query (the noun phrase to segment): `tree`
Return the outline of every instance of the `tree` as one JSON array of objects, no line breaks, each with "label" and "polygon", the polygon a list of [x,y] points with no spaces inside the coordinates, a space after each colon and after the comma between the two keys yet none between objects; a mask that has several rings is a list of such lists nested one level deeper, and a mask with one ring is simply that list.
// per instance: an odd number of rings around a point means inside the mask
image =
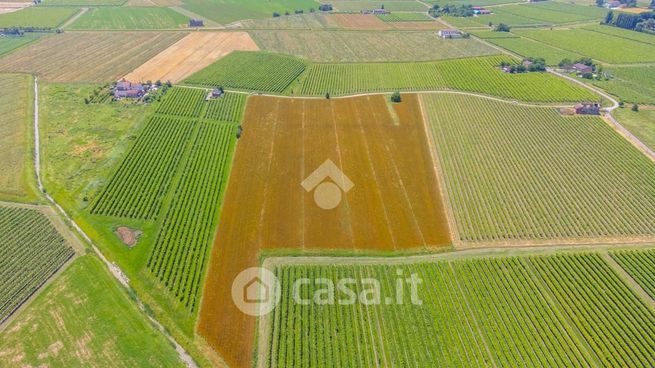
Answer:
[{"label": "tree", "polygon": [[573,64],[573,63],[570,59],[566,58],[564,59],[562,59],[558,65],[559,67],[564,68],[569,66]]},{"label": "tree", "polygon": [[329,100],[330,98],[330,96],[329,92],[325,94],[325,98]]},{"label": "tree", "polygon": [[605,4],[605,0],[596,0],[596,5],[599,7],[603,7]]},{"label": "tree", "polygon": [[275,18],[276,17],[280,17],[280,13],[276,12],[273,12],[273,17]]},{"label": "tree", "polygon": [[613,18],[614,18],[614,14],[613,11],[609,11],[606,16],[604,20],[604,23],[607,24],[612,24]]},{"label": "tree", "polygon": [[497,25],[495,29],[496,32],[510,32],[511,28],[510,26],[503,23],[501,23]]},{"label": "tree", "polygon": [[639,111],[639,106],[637,104],[633,104],[632,108],[631,109],[632,111],[637,112]]},{"label": "tree", "polygon": [[655,9],[655,0],[652,0],[649,7],[651,9]]},{"label": "tree", "polygon": [[400,103],[402,99],[400,93],[401,92],[395,91],[391,96],[391,101],[395,103]]},{"label": "tree", "polygon": [[490,21],[488,24],[489,27],[492,27],[493,25],[494,24]]}]

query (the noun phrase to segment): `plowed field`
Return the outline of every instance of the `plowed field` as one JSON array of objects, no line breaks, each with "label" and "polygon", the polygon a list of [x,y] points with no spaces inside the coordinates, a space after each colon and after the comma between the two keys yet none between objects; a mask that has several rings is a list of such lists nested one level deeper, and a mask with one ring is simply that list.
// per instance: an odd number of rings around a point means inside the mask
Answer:
[{"label": "plowed field", "polygon": [[[199,331],[232,367],[250,367],[256,320],[242,314],[230,300],[232,280],[240,271],[257,264],[259,252],[264,249],[281,248],[305,250],[334,249],[388,251],[428,247],[442,247],[450,244],[449,232],[418,101],[415,95],[405,95],[402,103],[389,107],[383,95],[331,100],[288,99],[256,96],[249,99],[245,118],[243,135],[237,147],[237,154],[230,180],[208,274],[200,317]],[[314,192],[306,192],[300,183],[328,159],[334,162],[354,184],[337,207],[330,210],[320,209],[314,201]]]},{"label": "plowed field", "polygon": [[166,81],[177,82],[220,59],[234,50],[255,51],[259,49],[247,32],[199,32],[190,34],[174,44],[124,77],[128,80],[133,81],[161,80]]}]

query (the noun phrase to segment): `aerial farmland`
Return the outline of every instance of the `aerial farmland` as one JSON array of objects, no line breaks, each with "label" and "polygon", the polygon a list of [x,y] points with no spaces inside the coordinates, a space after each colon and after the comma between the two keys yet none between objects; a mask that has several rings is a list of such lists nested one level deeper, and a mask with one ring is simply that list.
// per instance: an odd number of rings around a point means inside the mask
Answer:
[{"label": "aerial farmland", "polygon": [[373,0],[0,0],[0,360],[0,367],[371,368],[430,367],[652,367],[655,360],[655,1]]}]

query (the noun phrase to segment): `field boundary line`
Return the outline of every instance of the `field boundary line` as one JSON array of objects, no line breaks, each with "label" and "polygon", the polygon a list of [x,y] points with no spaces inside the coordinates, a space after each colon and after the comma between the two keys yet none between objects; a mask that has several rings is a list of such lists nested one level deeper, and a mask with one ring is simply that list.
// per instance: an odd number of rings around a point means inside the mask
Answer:
[{"label": "field boundary line", "polygon": [[[35,172],[38,188],[47,200],[53,205],[76,232],[80,236],[88,243],[94,252],[107,267],[116,280],[127,290],[131,290],[128,278],[118,265],[110,262],[96,246],[90,238],[81,228],[54,199],[52,196],[45,191],[40,173],[40,141],[39,118],[39,110],[38,77],[34,76],[34,160]],[[135,303],[138,309],[153,325],[174,347],[179,357],[181,362],[189,368],[199,368],[191,356],[186,351],[166,330],[155,318],[146,313],[145,304],[136,296]]]},{"label": "field boundary line", "polygon": [[603,253],[602,257],[617,274],[617,275],[629,288],[651,311],[655,313],[655,301],[641,286],[609,253]]},{"label": "field boundary line", "polygon": [[89,9],[88,7],[82,7],[79,11],[63,23],[59,28],[66,28],[76,21],[77,20],[86,13]]}]

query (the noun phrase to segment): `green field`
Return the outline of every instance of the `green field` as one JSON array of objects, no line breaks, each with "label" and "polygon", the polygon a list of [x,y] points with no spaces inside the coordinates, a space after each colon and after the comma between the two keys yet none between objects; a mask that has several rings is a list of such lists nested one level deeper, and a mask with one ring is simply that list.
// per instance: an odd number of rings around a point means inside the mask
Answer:
[{"label": "green field", "polygon": [[252,31],[251,35],[261,49],[267,51],[290,54],[310,60],[320,62],[376,62],[399,61],[427,61],[499,54],[499,51],[474,39],[467,39],[445,40],[436,36],[434,31],[387,31],[383,32],[365,31],[327,31],[323,32],[295,31]]},{"label": "green field", "polygon": [[[520,360],[522,367],[585,367],[598,366],[649,367],[655,356],[655,315],[619,277],[600,255],[594,254],[477,259],[390,266],[378,265],[278,266],[275,271],[281,283],[281,303],[267,321],[268,350],[261,353],[266,367],[314,367],[326,362],[344,367],[399,366],[434,367],[515,367]],[[309,278],[310,284],[301,287],[297,296],[304,299],[317,295],[324,301],[326,285],[312,282],[318,278],[334,281],[349,279],[353,281],[346,286],[359,297],[379,287],[382,303],[366,304],[362,302],[321,304],[313,301],[306,305],[295,303],[292,284],[300,278]],[[416,293],[421,305],[412,304],[408,285],[399,299],[396,274],[406,278],[412,273],[421,280]],[[340,290],[336,291],[336,300],[347,300],[348,295]],[[365,278],[376,280],[378,287],[363,282]]]},{"label": "green field", "polygon": [[414,0],[395,0],[382,2],[375,0],[338,0],[331,3],[336,11],[351,12],[359,12],[362,10],[367,10],[378,9],[383,4],[385,9],[392,12],[423,12],[427,11],[427,7],[423,4]]},{"label": "green field", "polygon": [[184,83],[209,87],[222,86],[235,89],[282,93],[302,74],[306,67],[304,61],[291,56],[261,52],[233,52],[224,58],[187,78]]},{"label": "green field", "polygon": [[0,334],[0,366],[10,367],[15,366],[81,367],[184,367],[173,347],[144,317],[98,259],[90,254],[78,259],[36,298],[25,311]]},{"label": "green field", "polygon": [[584,29],[576,28],[577,29],[559,30],[515,30],[514,33],[555,47],[573,52],[590,57],[596,60],[614,64],[631,63],[642,63],[655,61],[655,45],[641,42]]},{"label": "green field", "polygon": [[78,6],[85,7],[108,6],[120,6],[125,4],[128,0],[49,0],[43,2],[41,6]]},{"label": "green field", "polygon": [[561,116],[555,109],[519,106],[477,98],[453,95],[433,95],[422,98],[431,124],[445,179],[447,193],[461,242],[497,242],[521,240],[537,240],[614,238],[629,239],[634,237],[655,235],[655,222],[645,220],[655,216],[655,164],[599,118],[588,116]]},{"label": "green field", "polygon": [[633,31],[611,26],[603,25],[594,25],[592,26],[585,26],[584,29],[593,31],[617,37],[641,42],[651,44],[655,44],[655,36],[647,33]]},{"label": "green field", "polygon": [[41,7],[33,6],[12,13],[0,14],[0,28],[9,27],[28,27],[51,28],[55,28],[59,26],[80,10],[76,8],[56,7]]},{"label": "green field", "polygon": [[648,294],[648,295],[655,300],[655,251],[651,250],[644,250],[640,251],[622,251],[612,252],[611,255],[630,275]]},{"label": "green field", "polygon": [[593,80],[592,83],[604,89],[608,92],[616,96],[621,100],[629,103],[650,104],[655,105],[655,66],[645,66],[641,67],[623,67],[607,68],[606,70],[612,77],[608,80]]},{"label": "green field", "polygon": [[26,34],[20,37],[0,37],[0,56],[7,54],[14,50],[30,43],[38,39],[40,35],[36,34]]},{"label": "green field", "polygon": [[570,23],[583,22],[587,22],[596,20],[600,21],[606,15],[607,10],[602,8],[554,2],[542,2],[544,3],[512,5],[492,8],[494,14],[481,16],[472,18],[473,21],[486,25],[490,22],[494,24],[504,23],[514,26],[523,26],[546,25]]},{"label": "green field", "polygon": [[183,0],[183,7],[191,11],[204,16],[219,23],[226,24],[245,19],[270,18],[275,11],[282,15],[286,12],[293,14],[295,10],[303,10],[306,14],[311,8],[318,9],[319,3],[312,0],[270,0],[266,1],[252,0]]},{"label": "green field", "polygon": [[38,210],[23,208],[0,206],[0,281],[0,323],[4,322],[69,260],[74,256],[75,252],[46,216]]},{"label": "green field", "polygon": [[246,99],[246,95],[237,93],[226,93],[223,98],[210,100],[205,115],[205,119],[215,120],[216,121],[237,123],[242,120]]},{"label": "green field", "polygon": [[299,85],[299,93],[303,95],[322,95],[326,93],[337,95],[371,92],[423,90],[436,90],[453,89],[486,94],[525,101],[547,102],[589,100],[595,100],[599,98],[588,91],[547,73],[506,74],[499,70],[498,65],[509,58],[502,56],[495,56],[486,58],[464,59],[425,63],[415,63],[341,64],[312,64]]},{"label": "green field", "polygon": [[612,114],[619,122],[642,142],[652,150],[655,151],[655,110],[647,110],[643,109],[638,112],[631,111],[631,105],[627,105],[625,108],[613,110]]},{"label": "green field", "polygon": [[0,199],[9,200],[34,201],[36,197],[35,193],[37,192],[33,177],[34,173],[32,159],[32,141],[31,126],[33,114],[33,85],[31,76],[20,74],[0,74],[0,84],[4,90],[0,97],[0,140],[0,144],[2,155],[0,162]]},{"label": "green field", "polygon": [[270,30],[281,29],[293,29],[316,30],[332,28],[330,29],[338,29],[338,26],[329,22],[327,16],[321,13],[308,13],[302,14],[277,17],[252,19],[244,20],[240,22],[245,29],[266,29]]},{"label": "green field", "polygon": [[[514,53],[524,57],[543,58],[546,60],[547,65],[557,65],[562,60],[566,58],[570,60],[577,60],[583,57],[582,56],[573,52],[568,51],[555,48],[533,40],[525,38],[488,38],[487,41],[497,45]],[[497,34],[501,32],[493,32]]]},{"label": "green field", "polygon": [[88,11],[72,24],[68,29],[93,30],[128,30],[151,29],[178,29],[186,26],[188,22],[188,17],[168,8],[156,7],[104,7],[100,8],[93,8]]},{"label": "green field", "polygon": [[377,17],[383,21],[388,22],[405,22],[410,21],[408,22],[423,21],[435,21],[424,13],[411,13],[394,13],[377,15]]},{"label": "green field", "polygon": [[166,95],[163,102],[159,106],[156,111],[159,114],[175,116],[191,117],[195,118],[200,116],[201,111],[204,105],[204,99],[207,94],[207,91],[203,89],[177,88],[173,87]]}]

